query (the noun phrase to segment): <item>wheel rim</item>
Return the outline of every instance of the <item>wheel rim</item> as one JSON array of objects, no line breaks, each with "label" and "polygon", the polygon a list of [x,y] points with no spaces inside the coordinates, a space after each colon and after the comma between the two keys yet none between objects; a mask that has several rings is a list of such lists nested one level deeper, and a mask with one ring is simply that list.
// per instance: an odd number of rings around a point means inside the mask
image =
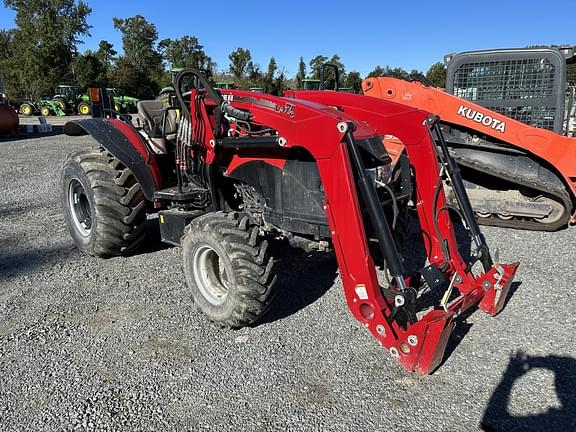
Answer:
[{"label": "wheel rim", "polygon": [[26,105],[25,104],[22,108],[22,113],[26,115],[29,115],[31,113],[31,109],[30,106]]},{"label": "wheel rim", "polygon": [[228,287],[229,279],[222,262],[222,258],[218,254],[213,248],[207,245],[202,245],[195,249],[192,261],[194,279],[201,293],[206,300],[213,305],[221,305],[226,300],[229,291]]},{"label": "wheel rim", "polygon": [[85,115],[89,114],[89,107],[86,105],[82,104],[80,107],[80,113]]},{"label": "wheel rim", "polygon": [[83,186],[78,180],[74,179],[69,183],[68,194],[69,206],[71,210],[72,217],[75,227],[80,234],[85,237],[89,236],[92,230],[92,210],[89,199]]},{"label": "wheel rim", "polygon": [[41,110],[41,114],[44,116],[48,116],[50,113],[49,109],[44,108]]}]

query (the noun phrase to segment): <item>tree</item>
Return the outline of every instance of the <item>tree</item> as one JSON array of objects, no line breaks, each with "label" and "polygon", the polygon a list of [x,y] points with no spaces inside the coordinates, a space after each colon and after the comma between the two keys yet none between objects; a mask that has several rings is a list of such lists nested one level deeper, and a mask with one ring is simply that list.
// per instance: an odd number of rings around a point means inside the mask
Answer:
[{"label": "tree", "polygon": [[298,72],[296,76],[296,81],[297,89],[301,89],[303,80],[306,78],[306,65],[303,59],[303,57],[300,57],[298,69]]},{"label": "tree", "polygon": [[100,40],[98,49],[95,54],[99,61],[108,68],[110,68],[114,62],[117,51],[114,49],[112,44],[105,40]]},{"label": "tree", "polygon": [[114,27],[122,33],[122,38],[124,54],[118,59],[112,73],[113,82],[124,89],[128,93],[140,98],[148,98],[153,97],[159,92],[163,74],[162,56],[155,46],[158,36],[156,26],[140,15],[124,19],[113,18]]},{"label": "tree", "polygon": [[250,68],[250,64],[253,67],[250,50],[241,48],[239,48],[229,54],[230,66],[230,72],[235,78],[240,80],[244,78]]},{"label": "tree", "polygon": [[251,60],[246,67],[246,73],[248,82],[248,86],[260,86],[263,80],[264,80],[264,76],[258,64],[254,64]]},{"label": "tree", "polygon": [[386,76],[393,77],[401,79],[406,79],[410,78],[412,73],[415,77],[422,76],[421,72],[414,70],[410,73],[403,69],[398,67],[392,68],[389,66],[385,66],[383,69],[381,66],[377,66],[374,70],[368,74],[368,77],[373,77]]},{"label": "tree", "polygon": [[437,62],[430,67],[426,73],[427,80],[435,86],[439,87],[444,88],[446,84],[446,74],[447,74],[445,65],[441,62]]},{"label": "tree", "polygon": [[16,77],[15,70],[10,66],[10,62],[12,59],[13,37],[14,35],[12,30],[0,30],[0,93],[8,92],[8,88],[13,88],[13,85],[16,81]]},{"label": "tree", "polygon": [[374,70],[369,73],[367,77],[378,77],[383,76],[384,72],[385,74],[385,69],[378,65],[379,66],[376,66]]},{"label": "tree", "polygon": [[277,65],[274,57],[271,57],[269,63],[267,72],[264,78],[264,92],[269,93],[275,93],[275,84],[274,77],[277,69]]},{"label": "tree", "polygon": [[28,96],[35,98],[45,95],[51,95],[58,84],[63,81],[69,81],[73,78],[71,65],[79,43],[79,36],[88,35],[90,27],[87,23],[87,18],[91,11],[90,7],[82,1],[66,0],[53,0],[49,1],[33,0],[4,0],[4,5],[16,11],[16,27],[13,31],[11,43],[11,57],[2,59],[2,68],[9,68],[12,72],[7,78],[7,85],[10,96],[20,98]]},{"label": "tree", "polygon": [[[332,65],[335,66],[339,73],[340,81],[339,85],[345,82],[346,76],[345,67],[343,63],[341,62],[340,57],[335,53],[328,62]],[[330,89],[334,89],[336,84],[335,79],[334,68],[328,68],[325,72],[324,80],[324,84],[326,88]]]},{"label": "tree", "polygon": [[576,85],[576,64],[569,64],[568,63],[566,72],[567,74],[566,78],[568,83],[571,85]]},{"label": "tree", "polygon": [[404,69],[399,67],[393,68],[386,66],[384,73],[384,75],[401,79],[406,79],[409,77],[409,73],[405,70]]},{"label": "tree", "polygon": [[74,67],[76,82],[80,87],[84,88],[92,86],[99,87],[108,87],[109,84],[107,75],[108,69],[104,63],[102,63],[97,54],[90,51],[88,51],[77,58],[74,63]]},{"label": "tree", "polygon": [[271,93],[274,95],[281,96],[283,95],[287,87],[286,84],[285,72],[281,71],[278,75],[274,81],[272,91]]},{"label": "tree", "polygon": [[362,79],[360,73],[356,71],[352,71],[347,74],[345,82],[345,86],[351,89],[356,93],[360,92],[362,88]]},{"label": "tree", "polygon": [[411,80],[425,82],[427,81],[427,79],[423,73],[423,72],[414,69],[408,74],[408,78]]},{"label": "tree", "polygon": [[311,76],[309,76],[313,79],[319,79],[320,75],[320,72],[323,65],[329,59],[325,56],[321,55],[318,55],[312,59],[309,63],[309,64],[311,71]]},{"label": "tree", "polygon": [[195,68],[205,73],[209,79],[213,74],[216,66],[209,56],[205,53],[204,48],[195,36],[185,36],[178,39],[164,39],[158,43],[159,49],[163,56],[164,60],[168,63],[170,68]]}]

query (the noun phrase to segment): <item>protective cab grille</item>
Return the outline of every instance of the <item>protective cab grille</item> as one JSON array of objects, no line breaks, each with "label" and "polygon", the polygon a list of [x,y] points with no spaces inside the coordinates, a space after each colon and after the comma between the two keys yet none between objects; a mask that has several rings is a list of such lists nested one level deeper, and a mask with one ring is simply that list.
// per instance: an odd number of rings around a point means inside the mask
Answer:
[{"label": "protective cab grille", "polygon": [[[454,56],[449,64],[447,90],[457,96],[469,100],[494,111],[533,126],[557,131],[562,128],[563,118],[564,92],[560,85],[561,74],[565,73],[563,67],[553,55],[543,56],[542,52],[522,52],[522,50],[479,53],[465,53]],[[559,96],[561,90],[562,97]]]}]

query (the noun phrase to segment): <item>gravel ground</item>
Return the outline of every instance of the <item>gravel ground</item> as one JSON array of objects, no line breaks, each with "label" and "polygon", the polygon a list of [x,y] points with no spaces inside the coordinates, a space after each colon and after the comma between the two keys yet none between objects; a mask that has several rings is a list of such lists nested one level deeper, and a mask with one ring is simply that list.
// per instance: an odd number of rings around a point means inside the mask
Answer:
[{"label": "gravel ground", "polygon": [[[46,116],[45,118],[47,123],[51,124],[55,126],[62,126],[68,121],[73,120],[77,120],[86,119],[86,116],[78,115],[69,115],[67,116]],[[29,125],[27,124],[37,125],[40,123],[39,116],[27,116],[19,115],[19,124],[22,125]]]},{"label": "gravel ground", "polygon": [[280,294],[274,308],[258,326],[237,331],[222,330],[209,323],[193,306],[183,281],[179,249],[160,245],[156,226],[150,221],[150,238],[142,252],[131,257],[102,260],[82,255],[75,249],[65,227],[58,196],[59,167],[69,151],[92,144],[90,137],[70,138],[61,135],[0,142],[0,431],[46,430],[312,430],[475,431],[483,421],[495,430],[576,430],[576,330],[574,286],[576,282],[574,228],[549,234],[489,228],[483,229],[492,248],[499,246],[502,260],[521,260],[518,282],[505,310],[494,319],[477,310],[461,325],[451,341],[445,362],[431,377],[407,375],[347,312],[334,257],[288,253],[278,261]]}]

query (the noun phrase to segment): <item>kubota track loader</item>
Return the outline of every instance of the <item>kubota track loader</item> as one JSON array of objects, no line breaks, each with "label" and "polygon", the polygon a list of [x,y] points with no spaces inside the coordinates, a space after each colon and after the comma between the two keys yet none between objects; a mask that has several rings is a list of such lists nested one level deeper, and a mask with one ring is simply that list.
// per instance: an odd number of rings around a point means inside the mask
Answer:
[{"label": "kubota track loader", "polygon": [[[225,327],[242,327],[256,322],[271,305],[276,277],[267,239],[280,236],[305,249],[334,249],[350,311],[407,370],[427,374],[438,366],[459,313],[479,303],[480,308],[493,316],[502,309],[517,265],[494,262],[474,217],[456,168],[444,145],[439,153],[432,136],[444,143],[436,118],[425,112],[374,98],[338,93],[320,103],[237,90],[214,90],[200,72],[186,69],[175,77],[176,104],[168,107],[161,101],[141,101],[138,105],[139,127],[135,127],[129,118],[97,105],[99,96],[91,91],[95,113],[104,112],[104,118],[70,121],[64,128],[68,135],[91,135],[99,145],[69,154],[61,173],[61,195],[69,230],[77,246],[88,254],[105,257],[130,253],[144,241],[146,213],[157,213],[163,241],[182,247],[184,276],[196,305],[211,320]],[[416,203],[426,255],[421,270],[408,273],[395,243],[392,226],[409,200]],[[447,208],[440,170],[450,173],[457,201],[475,244],[470,260],[462,259]],[[401,140],[407,151],[393,171],[382,141],[387,133]],[[374,262],[385,263],[388,282],[379,281]],[[194,77],[198,88],[181,90],[186,78]],[[330,106],[346,106],[344,113]]]},{"label": "kubota track loader", "polygon": [[368,78],[363,83],[364,94],[438,114],[451,153],[459,165],[471,203],[480,223],[523,229],[554,231],[576,222],[576,139],[571,137],[574,133],[574,92],[566,86],[566,61],[574,61],[574,49],[539,48],[496,50],[463,53],[448,57],[447,92],[419,82],[411,82],[389,77]]}]

